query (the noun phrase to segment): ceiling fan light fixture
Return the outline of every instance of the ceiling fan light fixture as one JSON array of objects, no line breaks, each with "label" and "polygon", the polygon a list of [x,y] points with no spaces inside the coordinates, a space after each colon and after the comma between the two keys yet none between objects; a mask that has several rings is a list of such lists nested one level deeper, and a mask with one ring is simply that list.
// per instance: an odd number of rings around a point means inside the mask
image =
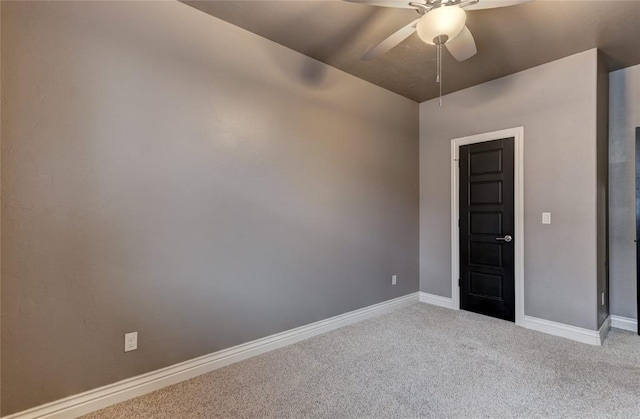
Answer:
[{"label": "ceiling fan light fixture", "polygon": [[420,18],[417,24],[417,33],[423,42],[433,45],[444,43],[448,39],[453,39],[462,31],[465,26],[466,20],[466,12],[458,6],[452,5],[450,6],[442,6],[430,11]]}]

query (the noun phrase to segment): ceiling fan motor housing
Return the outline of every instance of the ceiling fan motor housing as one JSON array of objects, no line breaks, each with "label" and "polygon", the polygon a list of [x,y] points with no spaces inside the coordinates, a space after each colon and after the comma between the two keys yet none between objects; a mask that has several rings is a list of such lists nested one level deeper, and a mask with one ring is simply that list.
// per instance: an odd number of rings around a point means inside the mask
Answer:
[{"label": "ceiling fan motor housing", "polygon": [[455,37],[462,31],[465,26],[466,20],[466,11],[455,5],[449,6],[441,6],[430,11],[421,17],[416,25],[417,32],[422,41],[429,44],[434,45],[442,44]]}]

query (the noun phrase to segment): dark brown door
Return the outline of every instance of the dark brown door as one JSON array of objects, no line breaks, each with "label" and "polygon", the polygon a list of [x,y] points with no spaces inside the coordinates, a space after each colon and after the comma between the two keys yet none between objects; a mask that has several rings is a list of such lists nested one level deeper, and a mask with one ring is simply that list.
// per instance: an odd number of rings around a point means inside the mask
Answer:
[{"label": "dark brown door", "polygon": [[514,258],[514,178],[514,138],[507,138],[460,147],[459,161],[460,171],[459,187],[460,239],[460,305],[462,309],[511,321],[515,321]]},{"label": "dark brown door", "polygon": [[[640,314],[640,241],[639,243],[640,237],[640,127],[636,127],[636,154],[635,159],[636,165],[636,241],[637,264],[636,279],[637,285],[636,289],[637,297],[637,313]],[[640,326],[637,332],[640,336]]]}]

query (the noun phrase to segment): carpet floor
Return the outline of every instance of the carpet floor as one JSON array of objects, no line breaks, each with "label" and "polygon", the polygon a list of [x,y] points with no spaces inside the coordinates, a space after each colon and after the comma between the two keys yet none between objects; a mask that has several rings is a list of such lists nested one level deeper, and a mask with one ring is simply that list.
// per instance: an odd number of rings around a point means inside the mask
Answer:
[{"label": "carpet floor", "polygon": [[337,418],[356,417],[511,418],[515,417],[592,418],[608,417],[640,418],[640,337],[632,333],[612,329],[602,347],[591,346],[517,327],[511,323],[467,312],[449,310],[418,303],[400,310],[261,355],[88,415],[86,419],[127,418],[299,418],[306,417]]}]

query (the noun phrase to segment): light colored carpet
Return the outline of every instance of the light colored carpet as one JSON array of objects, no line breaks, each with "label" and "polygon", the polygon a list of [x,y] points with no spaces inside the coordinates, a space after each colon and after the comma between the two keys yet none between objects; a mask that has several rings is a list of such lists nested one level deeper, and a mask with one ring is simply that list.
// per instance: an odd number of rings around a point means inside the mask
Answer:
[{"label": "light colored carpet", "polygon": [[466,312],[459,312],[417,303],[412,306],[220,369],[213,372],[86,416],[92,419],[119,418],[224,418],[311,417],[334,418],[357,417],[409,417],[460,418],[481,417],[574,417],[579,418],[614,417],[627,418],[640,417],[640,337],[630,332],[612,330],[603,347],[594,347],[520,328],[511,323]]}]

